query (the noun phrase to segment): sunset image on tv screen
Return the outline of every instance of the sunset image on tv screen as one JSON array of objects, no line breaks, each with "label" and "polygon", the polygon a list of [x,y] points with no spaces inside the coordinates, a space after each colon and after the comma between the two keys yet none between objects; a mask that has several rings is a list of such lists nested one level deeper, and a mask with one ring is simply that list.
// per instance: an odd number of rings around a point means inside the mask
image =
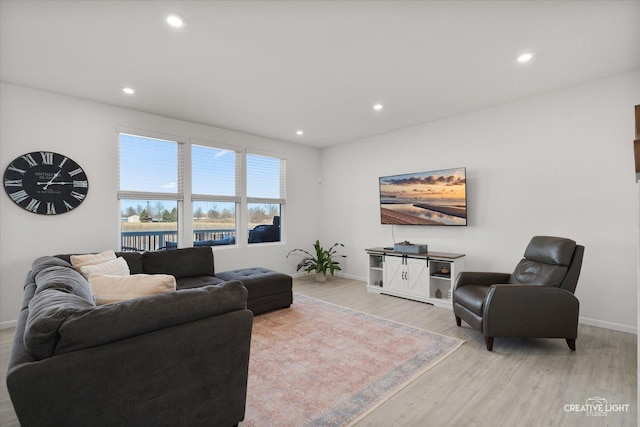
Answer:
[{"label": "sunset image on tv screen", "polygon": [[461,167],[453,169],[380,177],[379,181],[380,191],[381,224],[430,225],[467,225],[466,192],[466,169]]}]

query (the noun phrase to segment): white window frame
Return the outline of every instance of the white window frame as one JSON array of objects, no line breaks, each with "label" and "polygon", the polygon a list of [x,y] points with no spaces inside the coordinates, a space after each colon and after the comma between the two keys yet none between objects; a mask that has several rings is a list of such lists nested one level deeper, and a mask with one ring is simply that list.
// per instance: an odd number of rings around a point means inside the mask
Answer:
[{"label": "white window frame", "polygon": [[[188,182],[189,198],[191,202],[186,213],[191,218],[193,218],[193,202],[201,201],[216,202],[231,202],[235,203],[235,225],[236,243],[233,245],[226,245],[220,246],[221,248],[238,246],[241,238],[240,214],[242,203],[242,178],[243,174],[242,161],[244,153],[241,147],[206,140],[194,139],[190,139],[188,151],[189,162],[188,170],[185,166],[185,170],[189,171],[188,176]],[[197,194],[191,193],[192,187],[192,160],[191,158],[193,145],[235,152],[235,196]],[[190,235],[193,235],[193,219],[190,220],[187,228],[190,230]],[[185,212],[188,207],[185,206]]]},{"label": "white window frame", "polygon": [[[256,245],[283,245],[285,241],[286,217],[285,209],[286,203],[286,158],[279,153],[219,143],[215,141],[183,137],[175,135],[118,126],[116,127],[117,167],[116,183],[118,204],[117,221],[117,243],[116,247],[120,247],[121,238],[120,217],[120,199],[147,200],[160,200],[177,201],[178,219],[178,247],[193,247],[193,202],[199,201],[220,202],[233,202],[236,206],[236,244],[220,246],[219,248],[244,247]],[[177,192],[173,193],[133,191],[120,191],[120,134],[124,134],[146,138],[156,139],[174,142],[178,143],[178,175]],[[235,158],[236,192],[235,196],[221,196],[192,193],[192,145],[224,150],[235,151]],[[247,158],[250,154],[269,157],[280,160],[280,198],[247,197]],[[280,241],[248,244],[248,205],[255,204],[280,204],[281,227]]]},{"label": "white window frame", "polygon": [[[247,235],[243,240],[249,246],[273,244],[271,245],[284,244],[285,240],[285,231],[286,217],[285,213],[286,197],[286,158],[280,154],[272,152],[248,148],[244,150],[243,163],[243,198],[242,205],[244,217],[242,230],[246,230]],[[278,159],[280,160],[280,190],[279,188],[280,198],[247,197],[247,173],[246,160],[248,154],[263,156]],[[248,230],[249,226],[248,219],[248,208],[249,204],[280,204],[280,240],[276,242],[252,243],[248,244]]]},{"label": "white window frame", "polygon": [[[136,129],[121,127],[116,127],[117,161],[117,169],[116,182],[118,205],[118,222],[117,226],[118,230],[117,236],[118,242],[116,247],[120,248],[121,240],[120,210],[121,210],[120,200],[124,199],[133,200],[158,200],[177,201],[178,221],[177,227],[178,235],[178,246],[180,247],[184,244],[185,234],[180,225],[185,213],[184,204],[186,189],[190,189],[190,183],[186,186],[185,179],[185,148],[188,139],[174,135]],[[177,191],[173,193],[120,190],[120,167],[121,163],[120,154],[120,135],[123,134],[139,137],[162,140],[177,143]]]}]

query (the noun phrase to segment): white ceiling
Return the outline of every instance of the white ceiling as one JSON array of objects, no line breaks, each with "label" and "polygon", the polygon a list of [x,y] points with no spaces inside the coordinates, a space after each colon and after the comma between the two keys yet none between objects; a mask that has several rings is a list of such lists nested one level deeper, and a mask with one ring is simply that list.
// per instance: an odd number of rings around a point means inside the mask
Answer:
[{"label": "white ceiling", "polygon": [[[379,134],[640,68],[640,1],[448,1],[33,1],[0,1],[0,79],[8,82],[180,119],[313,146],[322,147]],[[169,28],[163,20],[169,12],[182,16],[186,24],[182,29]],[[527,50],[536,54],[530,63],[518,64],[516,57]],[[125,85],[137,89],[132,97],[120,92]],[[373,111],[373,103],[384,103],[383,111]]]}]

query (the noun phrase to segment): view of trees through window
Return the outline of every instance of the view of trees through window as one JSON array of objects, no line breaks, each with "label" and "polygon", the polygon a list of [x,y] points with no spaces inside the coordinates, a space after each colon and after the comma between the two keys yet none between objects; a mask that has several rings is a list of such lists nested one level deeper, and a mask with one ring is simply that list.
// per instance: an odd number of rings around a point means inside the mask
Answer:
[{"label": "view of trees through window", "polygon": [[263,224],[271,224],[274,217],[280,215],[280,205],[272,204],[251,204],[248,209],[249,223],[250,227],[253,226]]},{"label": "view of trees through window", "polygon": [[122,212],[122,216],[127,218],[132,217],[137,215],[141,222],[177,222],[178,217],[177,208],[173,207],[170,211],[163,201],[157,201],[154,203],[150,201],[146,201],[144,207],[141,203],[135,206],[129,206]]}]

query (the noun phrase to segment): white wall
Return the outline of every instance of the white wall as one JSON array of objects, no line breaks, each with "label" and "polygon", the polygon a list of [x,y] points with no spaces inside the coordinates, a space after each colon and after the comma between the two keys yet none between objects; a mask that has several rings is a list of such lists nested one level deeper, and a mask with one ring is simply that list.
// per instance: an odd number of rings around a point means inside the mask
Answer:
[{"label": "white wall", "polygon": [[64,154],[78,162],[88,174],[90,185],[88,196],[80,207],[68,213],[51,217],[32,214],[20,209],[4,194],[0,196],[0,326],[9,326],[17,317],[25,277],[35,257],[62,253],[98,251],[118,247],[119,241],[117,189],[117,127],[150,131],[268,151],[281,154],[287,159],[287,202],[285,213],[285,244],[243,245],[236,248],[214,248],[217,271],[253,266],[260,266],[290,273],[295,272],[295,263],[284,258],[291,248],[308,246],[319,237],[319,149],[312,148],[133,111],[9,84],[2,83],[0,87],[0,167],[4,170],[15,157],[30,151],[48,150]]},{"label": "white wall", "polygon": [[463,166],[467,166],[469,227],[394,226],[395,239],[428,243],[432,250],[465,253],[467,270],[512,271],[533,234],[569,236],[587,247],[584,264],[576,293],[581,303],[581,322],[636,333],[639,215],[632,151],[634,133],[633,106],[640,102],[640,72],[635,72],[379,136],[320,150],[114,107],[3,83],[0,87],[0,166],[3,170],[13,158],[28,151],[51,150],[70,156],[86,169],[90,180],[89,197],[77,210],[51,218],[27,213],[0,195],[0,326],[10,325],[17,315],[24,278],[33,259],[46,254],[93,251],[118,247],[118,216],[116,167],[117,126],[212,141],[281,153],[287,158],[286,244],[215,249],[217,270],[259,265],[291,273],[295,264],[284,256],[293,247],[307,247],[321,234],[323,243],[343,242],[346,246],[345,276],[366,279],[365,247],[392,245],[392,228],[379,222],[378,176]]},{"label": "white wall", "polygon": [[391,225],[380,225],[378,185],[379,176],[465,166],[467,170],[468,227],[418,226],[394,226],[395,239],[428,244],[431,250],[466,254],[466,270],[512,272],[532,235],[554,235],[572,238],[587,248],[576,294],[581,304],[581,322],[629,332],[637,332],[637,277],[639,217],[632,144],[634,137],[634,105],[640,103],[640,70],[591,83],[329,148],[322,151],[323,240],[328,244],[338,241],[346,245],[345,275],[365,280],[367,263],[364,248],[393,245]]}]

